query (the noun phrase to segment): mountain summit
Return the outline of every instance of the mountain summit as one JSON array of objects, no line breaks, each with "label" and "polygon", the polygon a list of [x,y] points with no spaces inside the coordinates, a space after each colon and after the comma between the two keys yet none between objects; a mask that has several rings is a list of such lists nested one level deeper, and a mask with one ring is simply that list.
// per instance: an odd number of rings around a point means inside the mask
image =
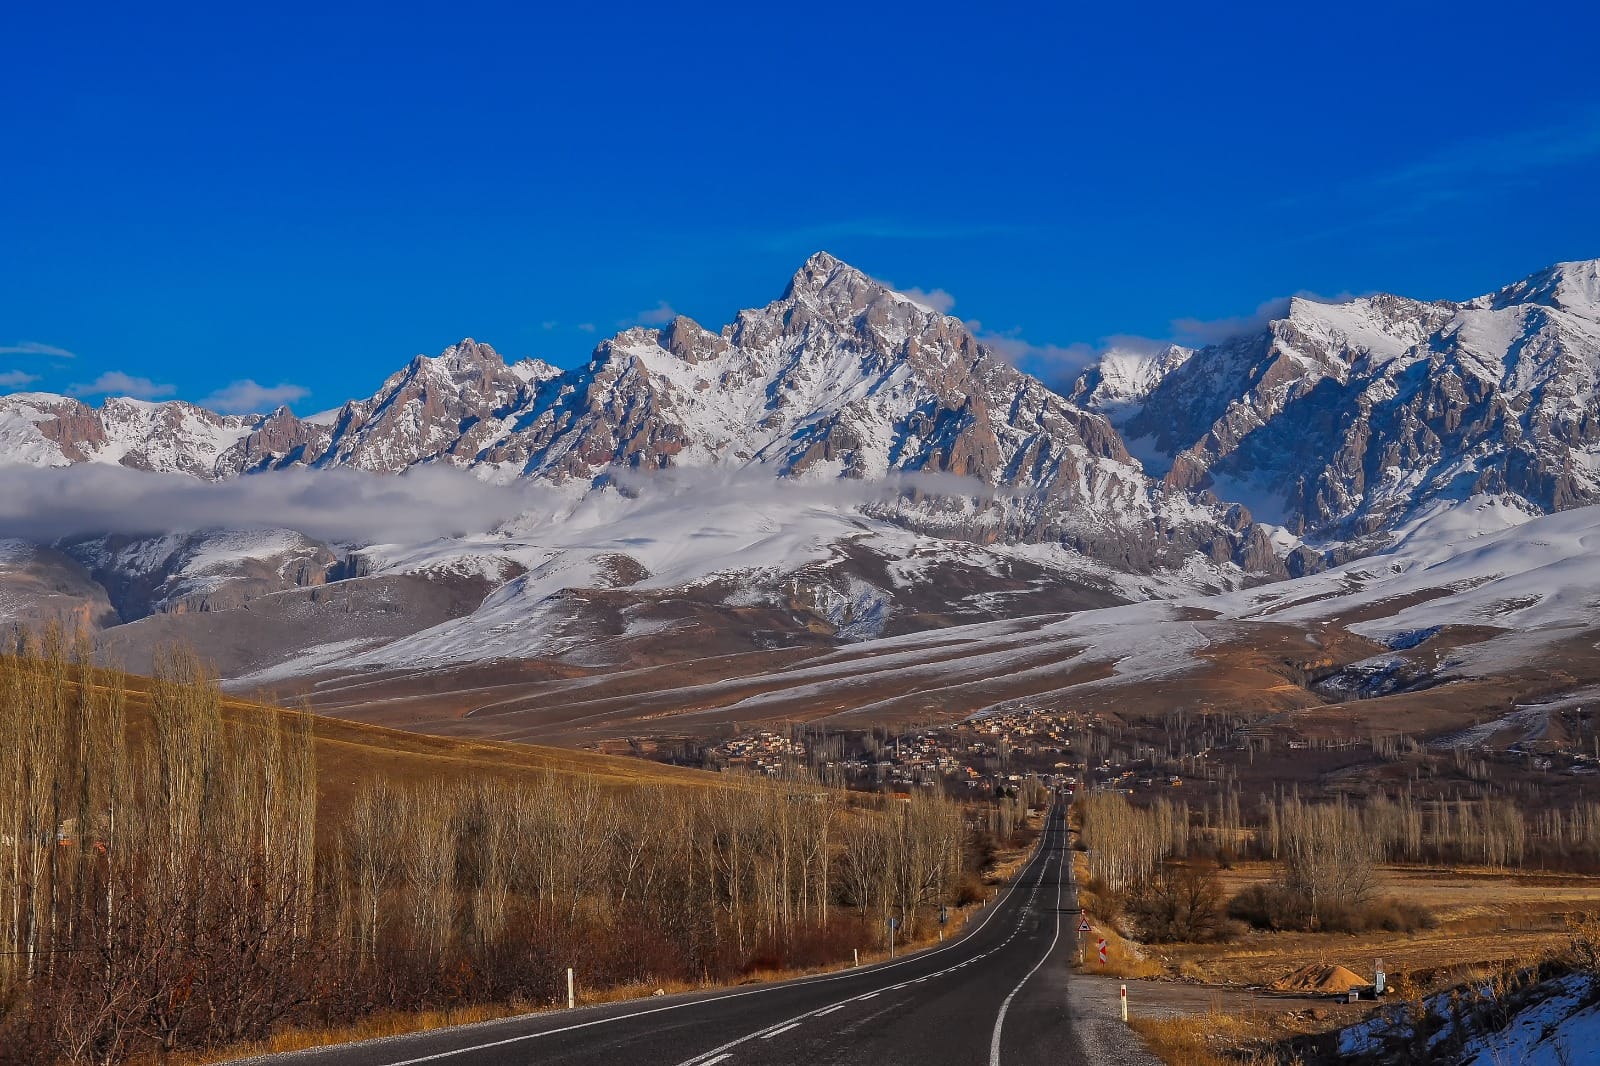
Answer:
[{"label": "mountain summit", "polygon": [[1261,516],[1347,556],[1381,547],[1417,517],[1476,495],[1506,496],[1529,513],[1552,512],[1600,500],[1600,260],[1557,264],[1486,296],[1462,302],[1423,302],[1386,294],[1330,303],[1295,298],[1286,314],[1258,332],[1200,350],[1164,371],[1143,397],[1132,403],[1097,403],[1091,376],[1080,382],[1081,396],[1110,416],[1169,485],[1246,501]]}]

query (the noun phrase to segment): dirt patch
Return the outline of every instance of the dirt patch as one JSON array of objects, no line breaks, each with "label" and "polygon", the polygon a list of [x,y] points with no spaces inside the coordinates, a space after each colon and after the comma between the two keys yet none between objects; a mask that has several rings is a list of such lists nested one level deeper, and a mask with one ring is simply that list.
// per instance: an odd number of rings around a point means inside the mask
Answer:
[{"label": "dirt patch", "polygon": [[1330,994],[1338,994],[1370,984],[1367,980],[1343,966],[1312,963],[1298,968],[1271,983],[1273,991]]}]

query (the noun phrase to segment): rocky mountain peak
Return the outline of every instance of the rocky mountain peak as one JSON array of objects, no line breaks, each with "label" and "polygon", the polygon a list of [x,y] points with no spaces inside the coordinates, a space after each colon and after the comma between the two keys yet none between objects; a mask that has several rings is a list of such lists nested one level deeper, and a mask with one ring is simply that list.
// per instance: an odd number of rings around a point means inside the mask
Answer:
[{"label": "rocky mountain peak", "polygon": [[707,330],[692,319],[682,314],[678,315],[660,331],[658,342],[662,348],[688,363],[699,363],[725,354],[731,345],[725,336]]},{"label": "rocky mountain peak", "polygon": [[859,312],[875,297],[890,292],[887,287],[856,268],[822,250],[808,258],[791,280],[781,301],[787,303],[796,303],[827,311]]},{"label": "rocky mountain peak", "polygon": [[1545,306],[1577,315],[1594,322],[1600,322],[1600,260],[1586,260],[1554,264],[1496,292],[1470,302],[1467,306],[1474,308],[1501,309],[1532,304]]}]

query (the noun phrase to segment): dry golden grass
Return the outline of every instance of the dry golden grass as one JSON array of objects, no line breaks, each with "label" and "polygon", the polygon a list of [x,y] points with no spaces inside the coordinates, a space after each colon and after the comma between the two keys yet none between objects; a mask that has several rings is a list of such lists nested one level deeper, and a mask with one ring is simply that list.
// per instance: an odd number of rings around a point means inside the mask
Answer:
[{"label": "dry golden grass", "polygon": [[[381,776],[392,784],[494,779],[511,782],[552,774],[595,781],[603,786],[655,785],[698,788],[736,789],[755,785],[738,775],[726,775],[632,758],[518,743],[458,739],[418,733],[317,715],[314,722],[319,796],[324,815],[343,810],[362,781]],[[149,707],[151,678],[97,671],[102,684],[116,680],[125,687],[131,728],[141,730]],[[234,722],[281,712],[280,707],[226,696],[221,700],[223,715]]]},{"label": "dry golden grass", "polygon": [[[1409,933],[1378,931],[1356,934],[1252,932],[1230,943],[1211,945],[1166,945],[1146,950],[1170,974],[1203,977],[1222,984],[1260,986],[1309,963],[1342,965],[1368,976],[1380,956],[1393,980],[1413,973],[1428,980],[1454,972],[1459,975],[1513,961],[1530,962],[1562,949],[1567,941],[1565,926],[1567,915],[1600,909],[1600,876],[1463,868],[1385,866],[1379,893],[1424,904],[1434,911],[1438,927]],[[1228,895],[1273,876],[1269,863],[1244,863],[1221,874]]]},{"label": "dry golden grass", "polygon": [[[1104,916],[1104,908],[1094,893],[1085,886],[1089,880],[1086,854],[1073,851],[1072,858],[1079,887],[1079,899],[1093,927],[1082,940],[1083,960],[1078,968],[1084,972],[1130,979],[1153,978],[1169,975],[1171,969],[1161,960],[1152,957],[1146,947],[1124,937]],[[1107,942],[1107,963],[1098,962],[1097,940],[1103,937]]]},{"label": "dry golden grass", "polygon": [[1211,1011],[1203,1014],[1158,1018],[1130,1017],[1129,1026],[1142,1037],[1150,1051],[1170,1066],[1247,1066],[1254,1063],[1276,1063],[1278,1059],[1259,1049],[1298,1030],[1288,1023],[1290,1016],[1276,1016],[1253,1012],[1242,1014]]},{"label": "dry golden grass", "polygon": [[203,1066],[259,1056],[297,1051],[321,1046],[394,1036],[491,1020],[526,1012],[526,1007],[519,1008],[503,1005],[479,1005],[455,1010],[408,1013],[387,1013],[374,1015],[353,1026],[318,1030],[294,1029],[284,1031],[267,1040],[225,1048],[141,1057],[130,1060],[129,1066]]}]

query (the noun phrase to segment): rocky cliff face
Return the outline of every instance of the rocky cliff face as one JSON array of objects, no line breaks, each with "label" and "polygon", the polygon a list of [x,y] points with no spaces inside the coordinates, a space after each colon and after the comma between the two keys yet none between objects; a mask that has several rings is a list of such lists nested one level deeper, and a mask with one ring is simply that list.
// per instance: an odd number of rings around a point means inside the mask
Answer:
[{"label": "rocky cliff face", "polygon": [[1138,452],[1165,458],[1165,481],[1176,488],[1210,490],[1222,498],[1247,500],[1258,514],[1344,556],[1372,549],[1424,510],[1480,494],[1509,495],[1530,511],[1549,512],[1600,501],[1600,394],[1600,261],[1557,265],[1492,294],[1469,301],[1424,303],[1384,294],[1331,305],[1294,299],[1287,315],[1256,334],[1203,349],[1166,373],[1142,401],[1113,413]]},{"label": "rocky cliff face", "polygon": [[110,398],[98,409],[66,397],[37,393],[20,393],[0,397],[0,465],[66,466],[82,462],[114,463],[138,470],[178,472],[205,479],[217,476],[219,458],[263,423],[262,415],[233,416],[220,415],[181,401],[154,403],[124,398]]}]

